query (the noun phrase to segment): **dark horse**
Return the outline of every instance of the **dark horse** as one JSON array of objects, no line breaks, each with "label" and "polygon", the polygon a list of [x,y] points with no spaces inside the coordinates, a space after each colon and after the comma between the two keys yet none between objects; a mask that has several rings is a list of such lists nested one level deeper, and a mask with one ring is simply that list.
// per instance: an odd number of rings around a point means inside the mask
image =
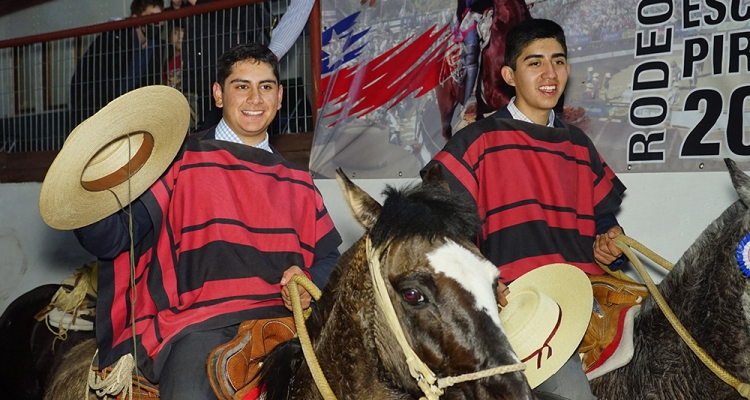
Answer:
[{"label": "dark horse", "polygon": [[[365,235],[342,255],[307,325],[320,366],[335,395],[340,399],[417,399],[424,395],[410,374],[404,355],[375,301],[366,250],[366,237],[370,237],[373,248],[382,250],[378,257],[389,295],[411,348],[438,378],[459,375],[519,362],[510,347],[499,323],[494,293],[498,277],[498,270],[481,256],[470,240],[480,226],[478,216],[469,203],[428,178],[427,183],[399,191],[389,186],[385,191],[387,198],[382,206],[339,172],[339,182],[356,219],[366,230]],[[322,399],[301,351],[299,338],[277,346],[263,362],[261,383],[266,389],[266,399]],[[523,372],[513,372],[458,384],[445,389],[445,399],[534,399]]]},{"label": "dark horse", "polygon": [[[477,217],[464,200],[428,182],[419,187],[404,190],[386,189],[387,199],[382,207],[350,181],[342,178],[345,196],[376,248],[385,248],[380,257],[388,291],[413,351],[441,378],[516,362],[495,318],[493,285],[496,280],[496,270],[486,265],[468,240],[478,225]],[[726,161],[739,198],[703,232],[658,286],[669,305],[700,346],[722,367],[741,381],[750,383],[750,298],[747,294],[747,280],[740,271],[735,256],[738,244],[750,231],[750,179],[730,161]],[[375,305],[363,238],[345,253],[332,274],[314,314],[306,322],[323,371],[338,398],[413,399],[421,397],[421,391],[410,376],[401,351]],[[638,399],[742,399],[736,391],[711,373],[685,345],[649,296],[644,302],[634,324],[634,356],[630,363],[591,382],[594,393],[601,400]],[[290,398],[321,399],[300,349],[298,339],[280,345],[270,354],[263,367],[268,399]],[[525,380],[519,372],[462,383],[446,389],[445,399],[532,398]],[[4,373],[20,380],[35,373],[28,338],[33,328],[22,323],[16,325],[18,336],[3,336],[5,361]],[[73,364],[60,370],[78,370],[84,382],[95,347],[89,340],[68,352]],[[15,332],[8,328],[24,314],[29,320],[38,307],[8,307],[2,318],[2,335]],[[53,381],[73,391],[69,398],[56,389],[48,390],[49,399],[81,399],[83,383],[66,384],[55,373]],[[19,391],[3,391],[3,398],[32,399]],[[18,305],[36,301],[33,294],[12,304]],[[51,296],[49,291],[36,297]],[[17,354],[11,361],[6,355]],[[22,381],[33,387],[33,381]]]},{"label": "dark horse", "polygon": [[[680,259],[658,286],[674,313],[702,348],[723,368],[742,382],[750,383],[750,325],[747,318],[749,303],[746,293],[747,278],[741,273],[735,256],[738,244],[750,231],[750,178],[739,170],[731,160],[727,160],[727,165],[739,199],[710,224]],[[739,393],[718,378],[704,366],[677,334],[650,296],[642,305],[640,313],[635,319],[634,334],[635,353],[631,362],[625,366],[592,381],[592,389],[599,399],[742,399]]]},{"label": "dark horse", "polygon": [[[512,89],[506,84],[501,75],[500,70],[504,64],[505,38],[509,30],[518,23],[530,17],[527,5],[524,0],[491,0],[493,12],[489,44],[481,51],[480,64],[480,70],[476,87],[476,120],[481,119],[485,113],[495,111],[506,105],[512,96]],[[450,72],[449,62],[451,50],[456,51],[455,47],[449,46],[443,66],[439,84],[435,89],[441,120],[443,137],[447,140],[452,137],[452,128],[451,124],[454,112],[458,104],[463,104],[464,94],[464,82],[458,82]],[[457,0],[457,11],[459,22],[465,8],[465,0]],[[452,52],[454,59],[456,54]],[[476,3],[485,2],[480,0]]]},{"label": "dark horse", "polygon": [[[67,369],[71,366],[63,362],[63,357],[80,343],[90,341],[93,346],[94,333],[85,331],[68,331],[66,340],[62,341],[49,331],[44,321],[38,322],[33,316],[49,305],[52,298],[59,288],[60,284],[48,284],[36,288],[19,297],[8,306],[0,318],[0,343],[4,344],[0,356],[0,392],[3,398],[18,400],[34,400],[41,399],[57,371]],[[93,351],[86,354],[86,366],[90,363]],[[76,398],[80,399],[85,386],[80,386]],[[53,399],[63,399],[51,393],[47,397]]]}]

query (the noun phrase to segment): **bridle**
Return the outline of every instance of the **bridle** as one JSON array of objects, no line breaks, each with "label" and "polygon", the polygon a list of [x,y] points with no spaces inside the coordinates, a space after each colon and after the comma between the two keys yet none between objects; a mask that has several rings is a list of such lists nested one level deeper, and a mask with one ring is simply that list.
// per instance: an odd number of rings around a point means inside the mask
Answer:
[{"label": "bridle", "polygon": [[[430,369],[416,354],[407,341],[389,296],[380,268],[380,257],[391,242],[384,244],[377,253],[373,247],[370,236],[366,233],[365,240],[367,261],[373,285],[376,301],[405,356],[410,373],[424,394],[419,400],[437,400],[444,393],[444,389],[458,383],[480,379],[486,377],[525,370],[525,364],[521,362],[515,364],[500,366],[462,375],[446,377],[438,379]],[[331,389],[319,365],[310,340],[304,321],[297,285],[293,284],[289,286],[298,336],[309,368],[320,393],[325,400],[335,400],[336,396]],[[297,283],[305,287],[317,301],[320,297],[320,291],[307,279],[300,275],[292,276],[292,282]]]},{"label": "bridle", "polygon": [[417,355],[407,341],[388,293],[380,268],[380,258],[389,243],[384,244],[377,252],[373,247],[369,233],[365,235],[367,260],[374,289],[376,301],[386,320],[391,331],[396,338],[406,358],[410,373],[415,380],[425,396],[419,400],[436,400],[444,393],[443,389],[458,383],[496,375],[525,370],[525,363],[520,363],[496,367],[461,375],[442,378],[438,379],[430,369]]}]

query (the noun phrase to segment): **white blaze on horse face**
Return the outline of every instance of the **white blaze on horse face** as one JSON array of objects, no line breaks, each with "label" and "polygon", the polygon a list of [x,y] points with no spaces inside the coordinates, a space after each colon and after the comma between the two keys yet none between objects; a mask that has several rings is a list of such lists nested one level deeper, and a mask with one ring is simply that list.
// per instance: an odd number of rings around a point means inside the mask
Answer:
[{"label": "white blaze on horse face", "polygon": [[475,306],[478,311],[487,313],[493,322],[504,332],[500,323],[497,306],[496,295],[492,289],[494,284],[499,278],[499,271],[492,263],[453,241],[446,239],[446,243],[426,255],[429,262],[436,272],[442,273],[459,283],[466,291],[473,294],[476,302]]}]

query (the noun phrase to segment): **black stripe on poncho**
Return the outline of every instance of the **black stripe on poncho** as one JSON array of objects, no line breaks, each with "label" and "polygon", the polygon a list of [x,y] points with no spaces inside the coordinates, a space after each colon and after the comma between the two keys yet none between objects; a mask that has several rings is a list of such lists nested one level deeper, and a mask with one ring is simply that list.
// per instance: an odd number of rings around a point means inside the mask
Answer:
[{"label": "black stripe on poncho", "polygon": [[457,133],[423,170],[427,170],[434,164],[440,164],[452,190],[468,192],[476,203],[480,217],[484,221],[478,245],[483,254],[499,268],[503,281],[511,281],[540,266],[552,263],[572,263],[587,273],[600,274],[604,271],[594,263],[592,247],[596,229],[596,220],[617,210],[625,187],[603,160],[586,134],[575,126],[549,127],[506,118],[509,114],[504,108],[495,115],[472,124]]},{"label": "black stripe on poncho", "polygon": [[[154,228],[135,248],[135,312],[138,365],[149,380],[158,381],[162,364],[171,344],[189,332],[229,326],[245,320],[291,315],[282,304],[279,284],[283,272],[292,265],[310,269],[314,261],[325,257],[342,242],[309,173],[289,163],[277,155],[240,144],[188,138],[170,169],[141,197],[149,212]],[[100,268],[97,325],[100,365],[110,365],[132,350],[130,303],[133,295],[129,290],[130,272],[129,252],[124,252],[112,262],[102,262]]]}]

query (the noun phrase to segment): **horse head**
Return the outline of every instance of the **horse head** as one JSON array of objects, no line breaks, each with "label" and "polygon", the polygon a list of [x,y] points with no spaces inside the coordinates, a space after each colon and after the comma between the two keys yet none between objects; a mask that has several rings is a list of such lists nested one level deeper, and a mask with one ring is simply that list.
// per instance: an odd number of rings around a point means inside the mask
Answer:
[{"label": "horse head", "polygon": [[[388,187],[385,192],[387,199],[382,206],[340,173],[339,181],[355,217],[365,229],[375,251],[369,256],[378,258],[389,296],[410,346],[421,360],[439,377],[458,376],[503,365],[519,363],[504,335],[498,316],[495,292],[499,276],[497,268],[482,256],[470,240],[478,232],[480,221],[474,209],[449,191],[438,166],[428,172],[421,186],[401,191]],[[530,391],[521,371],[506,375],[497,375],[479,382],[471,382],[447,389],[446,398],[530,398]],[[393,371],[403,379],[410,381],[403,351],[394,351],[391,345],[378,348],[381,358],[392,360]],[[392,336],[385,323],[378,327],[380,337]]]},{"label": "horse head", "polygon": [[[314,313],[307,323],[320,366],[337,398],[417,399],[426,395],[412,375],[413,365],[406,357],[417,358],[438,379],[460,376],[520,363],[507,341],[499,320],[495,294],[498,277],[497,268],[481,256],[470,240],[477,232],[480,222],[476,211],[458,195],[447,190],[438,170],[429,172],[424,183],[399,190],[389,186],[385,191],[386,199],[381,205],[339,171],[338,178],[345,197],[356,219],[365,229],[365,235],[343,255],[332,274]],[[504,374],[493,374],[477,380],[467,380],[445,388],[443,399],[529,399],[534,398],[522,371],[515,371]],[[288,393],[291,398],[319,398],[306,367],[299,367],[287,378],[295,383]],[[370,277],[372,268],[382,280],[385,289],[380,292],[391,304],[396,316],[393,329],[377,299],[377,286]],[[270,355],[262,368],[271,368],[277,348]],[[399,329],[407,349],[399,344]],[[268,390],[267,399],[274,399],[275,394]],[[313,386],[310,392],[301,386]],[[288,395],[284,389],[279,398]]]},{"label": "horse head", "polygon": [[[741,171],[732,160],[727,159],[726,164],[739,199],[708,226],[657,286],[676,316],[699,345],[727,372],[743,382],[750,383],[750,325],[746,316],[746,278],[741,272],[737,259],[738,245],[745,240],[750,240],[750,178]],[[709,370],[679,337],[653,299],[649,297],[643,303],[634,325],[635,354],[629,364],[593,381],[592,388],[600,398],[635,398],[688,399],[706,398],[741,399],[740,394]]]}]

